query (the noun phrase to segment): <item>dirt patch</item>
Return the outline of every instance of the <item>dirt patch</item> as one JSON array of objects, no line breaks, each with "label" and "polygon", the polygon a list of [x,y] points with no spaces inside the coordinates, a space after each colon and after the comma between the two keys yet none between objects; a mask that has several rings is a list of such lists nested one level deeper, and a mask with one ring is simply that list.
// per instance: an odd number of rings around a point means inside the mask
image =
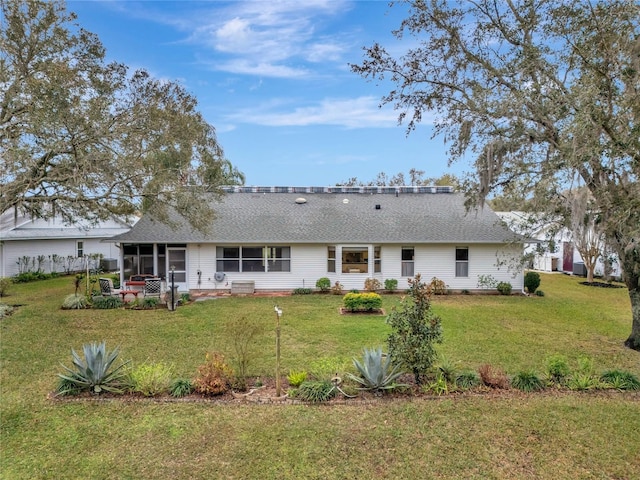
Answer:
[{"label": "dirt patch", "polygon": [[386,315],[384,309],[378,309],[363,311],[352,311],[343,307],[339,307],[339,313],[342,315],[352,315],[356,316],[369,315],[373,315],[382,316]]},{"label": "dirt patch", "polygon": [[594,281],[595,282],[590,282],[584,281],[586,282],[578,282],[582,285],[601,288],[624,288],[624,286],[616,284],[604,282]]}]

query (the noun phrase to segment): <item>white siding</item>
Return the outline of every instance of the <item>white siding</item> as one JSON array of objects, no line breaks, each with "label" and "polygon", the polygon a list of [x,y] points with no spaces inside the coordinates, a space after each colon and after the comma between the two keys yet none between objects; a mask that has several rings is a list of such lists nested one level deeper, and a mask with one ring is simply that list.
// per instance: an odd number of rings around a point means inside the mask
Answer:
[{"label": "white siding", "polygon": [[[2,269],[0,276],[5,277],[16,275],[18,273],[18,260],[24,256],[35,257],[42,255],[48,257],[43,266],[44,273],[50,273],[52,269],[50,258],[54,254],[61,257],[76,256],[77,252],[77,241],[82,241],[84,254],[101,254],[106,258],[120,258],[119,250],[114,243],[106,242],[102,242],[98,239],[76,238],[78,239],[22,240],[4,241],[2,251]],[[59,273],[64,271],[63,267],[60,265],[53,267]],[[76,262],[79,269],[80,263]]]},{"label": "white siding", "polygon": [[[415,250],[415,274],[420,273],[424,281],[428,282],[434,277],[441,279],[452,289],[477,289],[478,275],[491,275],[498,281],[510,282],[515,292],[523,288],[523,276],[521,272],[515,275],[505,266],[497,267],[499,254],[503,261],[506,254],[513,259],[506,264],[514,263],[523,254],[516,246],[509,249],[500,245],[457,245],[469,248],[469,277],[455,277],[455,245],[442,244],[430,245],[383,245],[381,249],[382,273],[373,275],[373,245],[370,246],[369,274],[341,274],[341,245],[336,245],[336,273],[327,273],[327,245],[291,245],[291,272],[225,272],[225,279],[221,282],[215,282],[216,264],[216,244],[188,245],[187,259],[188,265],[188,288],[192,290],[229,290],[234,280],[254,280],[256,290],[292,290],[296,288],[315,288],[316,281],[322,277],[328,277],[332,285],[339,281],[345,290],[355,289],[362,290],[366,279],[372,277],[377,278],[384,287],[384,279],[397,279],[399,289],[407,289],[409,277],[401,277],[401,250],[403,246],[413,246]],[[198,269],[202,273],[198,284]]]},{"label": "white siding", "polygon": [[[231,282],[238,280],[249,280],[254,281],[256,290],[292,290],[296,288],[315,288],[315,284],[318,279],[325,276],[329,276],[326,271],[327,265],[327,247],[323,245],[291,245],[291,272],[225,272],[225,279],[221,282],[216,282],[215,278],[216,268],[216,245],[204,244],[199,246],[195,245],[188,245],[188,288],[195,290],[227,290],[231,288]],[[202,270],[200,286],[198,284],[197,270]]]}]

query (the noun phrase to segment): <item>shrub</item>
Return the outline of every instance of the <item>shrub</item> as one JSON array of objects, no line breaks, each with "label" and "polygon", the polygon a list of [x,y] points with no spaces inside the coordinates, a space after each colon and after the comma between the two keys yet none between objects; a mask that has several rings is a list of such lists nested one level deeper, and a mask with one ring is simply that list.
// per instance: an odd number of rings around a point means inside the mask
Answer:
[{"label": "shrub", "polygon": [[545,295],[543,291],[541,290],[536,290],[535,295],[539,297],[544,297]]},{"label": "shrub", "polygon": [[640,390],[640,380],[636,376],[629,372],[620,370],[610,370],[605,372],[601,375],[600,380],[605,386],[619,390]]},{"label": "shrub", "polygon": [[307,378],[307,372],[305,371],[298,371],[300,372],[291,371],[287,377],[288,382],[290,386],[296,388],[300,386]]},{"label": "shrub", "polygon": [[444,281],[437,278],[438,277],[433,277],[428,287],[433,295],[444,295],[448,293],[448,287]]},{"label": "shrub", "polygon": [[383,355],[381,347],[374,350],[364,349],[362,362],[353,358],[353,363],[358,372],[358,376],[348,373],[348,377],[360,384],[364,390],[390,390],[396,388],[395,380],[403,374],[392,362],[390,357]]},{"label": "shrub", "polygon": [[75,293],[67,296],[64,300],[62,305],[62,309],[83,309],[88,307],[88,303],[87,298],[83,295]]},{"label": "shrub", "polygon": [[297,288],[293,290],[293,294],[296,295],[308,295],[312,293],[312,290],[309,288]]},{"label": "shrub", "polygon": [[234,379],[234,374],[233,370],[229,365],[225,363],[223,355],[214,351],[213,353],[207,353],[205,363],[198,368],[198,374],[193,383],[194,390],[200,393],[210,395],[219,395],[228,391],[233,383]]},{"label": "shrub", "polygon": [[148,298],[143,298],[139,306],[143,309],[153,309],[157,308],[160,303],[160,299],[156,297],[146,297]]},{"label": "shrub", "polygon": [[511,295],[512,289],[512,285],[508,282],[499,282],[496,288],[501,295]]},{"label": "shrub", "polygon": [[525,274],[524,281],[524,286],[527,292],[531,294],[535,293],[540,284],[540,275],[536,272],[530,271]]},{"label": "shrub", "polygon": [[509,380],[506,374],[502,369],[494,367],[488,364],[484,364],[479,367],[478,372],[483,384],[491,388],[498,389],[509,389]]},{"label": "shrub", "polygon": [[115,289],[119,289],[121,287],[120,282],[120,275],[116,273],[117,274],[113,274],[106,276],[109,278],[111,278]]},{"label": "shrub", "polygon": [[131,390],[148,397],[156,396],[169,391],[171,385],[171,381],[174,369],[173,366],[160,363],[143,363],[130,371]]},{"label": "shrub", "polygon": [[343,298],[343,304],[345,308],[353,312],[358,311],[371,311],[380,309],[382,306],[382,299],[380,295],[376,293],[370,292],[368,293],[348,293]]},{"label": "shrub", "polygon": [[375,278],[366,278],[364,284],[364,289],[368,292],[375,292],[381,289],[381,284],[379,280]]},{"label": "shrub", "polygon": [[455,382],[456,386],[464,390],[470,389],[477,386],[482,382],[479,376],[476,372],[470,371],[466,371],[457,375]]},{"label": "shrub", "polygon": [[384,282],[384,289],[389,292],[392,292],[397,290],[398,283],[398,279],[385,279]]},{"label": "shrub", "polygon": [[322,277],[316,281],[316,288],[320,290],[321,292],[325,293],[329,291],[331,287],[331,283],[330,279],[326,277]]},{"label": "shrub", "polygon": [[0,297],[6,296],[8,293],[9,289],[13,282],[12,282],[10,278],[4,277],[0,277]]},{"label": "shrub", "polygon": [[119,297],[108,297],[98,296],[92,298],[92,304],[93,308],[98,309],[113,309],[122,307],[124,304]]},{"label": "shrub", "polygon": [[127,375],[123,368],[128,362],[123,363],[112,369],[114,363],[119,353],[119,347],[109,352],[106,348],[106,342],[83,344],[84,361],[72,348],[72,354],[74,370],[62,365],[65,370],[65,374],[57,374],[60,379],[57,390],[58,395],[76,394],[85,391],[89,391],[95,394],[99,394],[105,391],[117,393],[122,393],[125,386]]},{"label": "shrub", "polygon": [[14,308],[11,306],[6,304],[0,303],[0,319],[9,316],[12,312],[13,314]]},{"label": "shrub", "polygon": [[306,401],[316,403],[327,401],[336,395],[335,385],[331,382],[327,380],[321,381],[306,381],[302,383],[296,391],[296,398]]},{"label": "shrub", "polygon": [[12,278],[12,283],[27,283],[35,281],[44,280],[49,278],[53,278],[51,274],[46,274],[42,272],[24,272],[16,275]]},{"label": "shrub", "polygon": [[[180,296],[180,301],[183,305],[188,303],[191,301],[191,297],[189,293],[187,292],[183,292]],[[153,298],[156,300],[157,300],[157,298]]]},{"label": "shrub", "polygon": [[546,359],[546,374],[549,381],[561,385],[565,383],[570,373],[570,369],[566,357],[559,355],[552,355]]},{"label": "shrub", "polygon": [[511,381],[511,385],[516,388],[523,391],[528,392],[539,391],[544,389],[544,383],[538,376],[535,372],[531,371],[521,371],[514,376]]},{"label": "shrub", "polygon": [[343,291],[343,286],[340,282],[336,281],[334,285],[331,289],[332,294],[337,295],[341,295]]},{"label": "shrub", "polygon": [[170,386],[169,391],[170,395],[177,398],[180,398],[190,394],[193,390],[192,382],[189,379],[179,378],[173,381]]},{"label": "shrub", "polygon": [[410,287],[407,296],[402,299],[399,308],[394,307],[386,320],[392,331],[387,340],[390,356],[397,364],[411,371],[417,384],[421,383],[424,375],[431,366],[437,357],[435,344],[442,342],[442,334],[441,319],[431,311],[430,297],[432,290],[427,285],[420,281],[421,277],[418,273],[414,279],[409,280]]}]

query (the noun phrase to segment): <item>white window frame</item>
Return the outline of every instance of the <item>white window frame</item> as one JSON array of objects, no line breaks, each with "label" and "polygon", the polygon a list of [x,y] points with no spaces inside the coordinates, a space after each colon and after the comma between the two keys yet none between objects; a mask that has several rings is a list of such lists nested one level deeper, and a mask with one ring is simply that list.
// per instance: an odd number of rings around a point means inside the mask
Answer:
[{"label": "white window frame", "polygon": [[[269,245],[265,246],[255,245],[221,245],[216,247],[216,270],[220,272],[257,273],[289,273],[291,270],[291,247],[284,245]],[[224,255],[225,249],[238,249],[238,257],[229,257],[219,256],[220,254]],[[260,250],[260,256],[248,256],[250,250]],[[261,265],[259,269],[248,270],[249,265],[256,265],[256,261]],[[225,268],[225,262],[230,262],[227,266],[232,265],[238,268]],[[280,269],[275,268],[278,264]]]},{"label": "white window frame", "polygon": [[[458,278],[469,278],[469,248],[462,246],[457,246],[455,249],[455,276]],[[466,252],[465,259],[459,259],[458,252]]]},{"label": "white window frame", "polygon": [[[415,247],[411,246],[403,246],[401,249],[401,277],[414,277],[415,273]],[[411,256],[411,260],[407,260],[403,259],[405,251],[410,251],[412,252]]]}]

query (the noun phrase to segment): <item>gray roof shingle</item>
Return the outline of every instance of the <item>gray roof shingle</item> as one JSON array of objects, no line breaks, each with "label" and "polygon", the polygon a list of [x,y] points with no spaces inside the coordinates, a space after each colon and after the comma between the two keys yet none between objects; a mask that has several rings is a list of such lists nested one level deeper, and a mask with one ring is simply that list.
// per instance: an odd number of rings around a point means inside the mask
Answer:
[{"label": "gray roof shingle", "polygon": [[[165,242],[169,243],[282,244],[311,243],[401,243],[408,244],[431,243],[501,243],[517,240],[518,236],[507,229],[496,214],[487,207],[482,210],[466,212],[463,195],[454,193],[401,193],[397,196],[392,193],[243,193],[226,194],[220,202],[213,205],[216,215],[210,233],[206,235],[192,229],[185,220],[174,213],[171,218],[173,225],[163,224],[146,215],[128,232],[114,237],[115,241],[142,243]],[[298,198],[304,198],[306,203],[295,203]]]}]

